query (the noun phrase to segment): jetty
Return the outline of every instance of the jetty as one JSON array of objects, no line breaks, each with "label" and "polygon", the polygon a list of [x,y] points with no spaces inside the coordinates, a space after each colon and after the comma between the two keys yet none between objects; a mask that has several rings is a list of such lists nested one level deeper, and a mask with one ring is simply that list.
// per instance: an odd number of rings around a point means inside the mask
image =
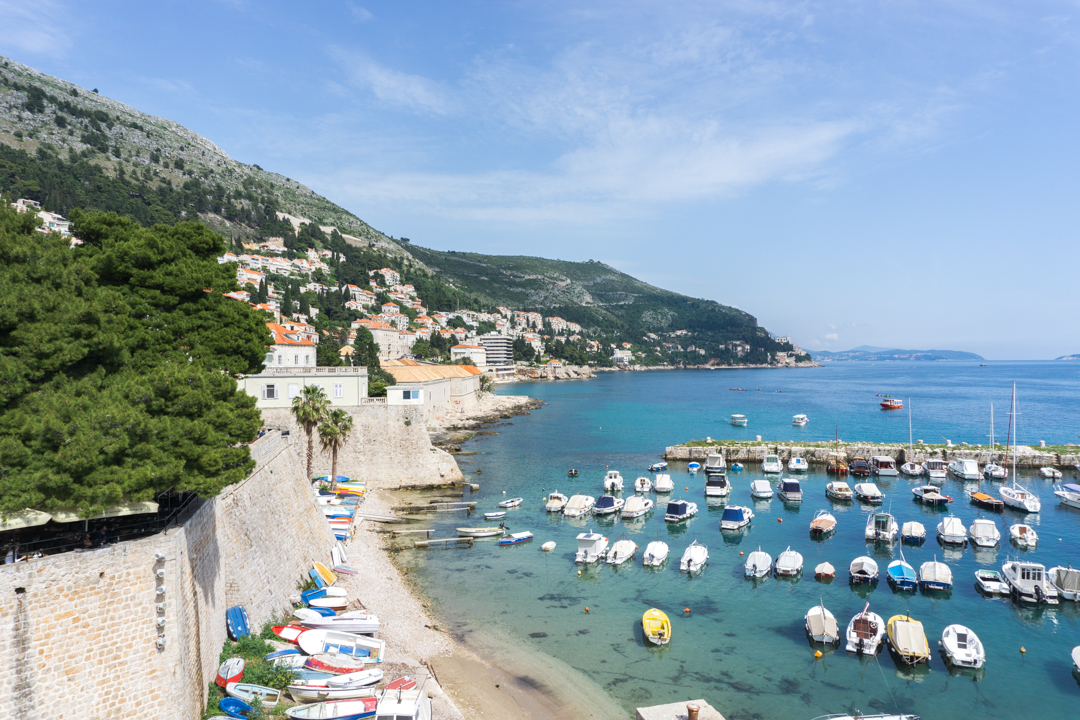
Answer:
[{"label": "jetty", "polygon": [[654,706],[636,708],[635,720],[724,720],[723,715],[703,699],[699,699]]},{"label": "jetty", "polygon": [[431,546],[440,544],[447,545],[464,543],[471,547],[473,545],[474,537],[456,537],[454,538],[419,540],[414,542],[414,547],[418,548]]}]

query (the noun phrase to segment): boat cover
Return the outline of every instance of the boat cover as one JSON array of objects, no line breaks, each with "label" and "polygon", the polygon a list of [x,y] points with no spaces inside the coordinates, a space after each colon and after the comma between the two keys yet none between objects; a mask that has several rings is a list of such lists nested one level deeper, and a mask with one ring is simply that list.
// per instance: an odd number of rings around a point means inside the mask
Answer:
[{"label": "boat cover", "polygon": [[1055,585],[1062,590],[1069,593],[1076,593],[1080,592],[1080,570],[1076,569],[1059,567],[1054,569],[1052,579]]},{"label": "boat cover", "polygon": [[564,512],[568,509],[582,509],[588,507],[588,502],[591,498],[589,496],[581,495],[573,495],[568,501],[564,507]]},{"label": "boat cover", "polygon": [[1062,489],[1068,492],[1080,494],[1080,485],[1070,483],[1068,484],[1062,484]]},{"label": "boat cover", "polygon": [[945,535],[953,535],[962,536],[966,534],[966,530],[961,520],[957,517],[950,516],[942,519],[942,533]]},{"label": "boat cover", "polygon": [[745,520],[745,513],[743,508],[739,507],[729,507],[724,510],[721,520],[721,522],[741,522]]},{"label": "boat cover", "polygon": [[801,486],[798,480],[785,480],[781,482],[781,492],[788,493],[801,492]]},{"label": "boat cover", "polygon": [[685,515],[688,511],[688,503],[685,501],[676,501],[668,503],[666,513],[672,515]]},{"label": "boat cover", "polygon": [[943,563],[932,561],[923,563],[920,569],[920,574],[922,582],[932,582],[950,584],[951,586],[953,580],[951,571],[948,566]]},{"label": "boat cover", "polygon": [[923,626],[919,621],[910,620],[894,620],[890,639],[901,654],[909,656],[924,657],[929,656],[929,649]]},{"label": "boat cover", "polygon": [[[635,512],[647,509],[649,506],[647,499],[639,496],[635,496],[628,499],[624,505],[624,512]],[[614,505],[614,499],[612,499],[611,505]],[[600,507],[599,502],[597,507]]]},{"label": "boat cover", "polygon": [[876,562],[872,559],[864,555],[853,560],[849,568],[850,573],[854,575],[863,575],[872,576],[878,574],[878,567]]},{"label": "boat cover", "polygon": [[992,521],[984,520],[975,520],[970,528],[969,533],[972,538],[987,538],[992,539],[1000,537],[1000,535]]},{"label": "boat cover", "polygon": [[819,575],[835,575],[835,569],[830,563],[826,562],[818,565],[815,569],[815,573]]},{"label": "boat cover", "polygon": [[598,499],[594,507],[598,510],[614,507],[616,503],[614,497],[609,495],[604,495]]},{"label": "boat cover", "polygon": [[902,533],[905,537],[925,536],[925,529],[922,524],[914,521],[910,521],[903,524]]},{"label": "boat cover", "polygon": [[[839,637],[838,625],[835,617],[830,614],[823,615],[821,607],[815,607],[807,614],[806,619],[808,629],[813,636]],[[814,614],[813,610],[819,611]],[[829,613],[826,609],[824,612]]]}]

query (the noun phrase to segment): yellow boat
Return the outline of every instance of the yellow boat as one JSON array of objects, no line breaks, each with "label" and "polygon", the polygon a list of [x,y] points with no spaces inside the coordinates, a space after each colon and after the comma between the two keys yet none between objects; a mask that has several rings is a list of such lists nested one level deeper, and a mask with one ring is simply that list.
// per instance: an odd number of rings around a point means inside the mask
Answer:
[{"label": "yellow boat", "polygon": [[336,575],[325,565],[319,562],[315,562],[313,566],[316,572],[327,585],[333,585],[337,579]]},{"label": "yellow boat", "polygon": [[887,634],[890,644],[898,656],[908,665],[913,665],[928,662],[930,658],[930,651],[927,639],[921,623],[905,615],[897,615],[890,618],[887,623]]},{"label": "yellow boat", "polygon": [[646,639],[655,644],[664,645],[670,641],[671,635],[671,624],[667,615],[658,609],[653,608],[644,613],[642,619],[642,624]]}]

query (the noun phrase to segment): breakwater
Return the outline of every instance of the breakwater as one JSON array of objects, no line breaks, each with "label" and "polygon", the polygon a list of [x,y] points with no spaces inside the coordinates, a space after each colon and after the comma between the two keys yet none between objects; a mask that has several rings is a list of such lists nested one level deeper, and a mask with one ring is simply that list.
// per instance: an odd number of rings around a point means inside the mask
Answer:
[{"label": "breakwater", "polygon": [[[898,465],[911,461],[920,463],[931,458],[948,462],[955,459],[972,459],[982,465],[990,462],[991,458],[1002,465],[1005,461],[1005,448],[999,447],[992,452],[988,446],[942,446],[916,445],[909,451],[907,445],[863,443],[829,443],[721,442],[707,443],[692,441],[686,444],[666,447],[663,458],[670,461],[704,461],[710,453],[721,452],[727,462],[762,463],[766,454],[776,453],[784,463],[793,457],[804,457],[808,463],[824,465],[832,453],[842,453],[846,462],[858,458],[869,460],[873,456],[887,456],[893,458]],[[1016,451],[1016,466],[1027,468],[1037,468],[1047,466],[1072,467],[1080,463],[1080,446],[1071,452],[1059,452],[1019,445]]]}]

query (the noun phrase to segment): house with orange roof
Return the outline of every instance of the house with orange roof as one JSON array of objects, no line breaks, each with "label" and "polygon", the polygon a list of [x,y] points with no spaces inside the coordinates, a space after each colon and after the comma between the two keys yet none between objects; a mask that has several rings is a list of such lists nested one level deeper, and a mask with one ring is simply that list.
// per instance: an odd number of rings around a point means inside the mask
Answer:
[{"label": "house with orange roof", "polygon": [[271,333],[273,345],[266,355],[265,364],[267,368],[293,367],[314,368],[316,364],[316,347],[317,341],[304,336],[305,334],[288,328],[276,322],[268,322],[267,326]]}]

